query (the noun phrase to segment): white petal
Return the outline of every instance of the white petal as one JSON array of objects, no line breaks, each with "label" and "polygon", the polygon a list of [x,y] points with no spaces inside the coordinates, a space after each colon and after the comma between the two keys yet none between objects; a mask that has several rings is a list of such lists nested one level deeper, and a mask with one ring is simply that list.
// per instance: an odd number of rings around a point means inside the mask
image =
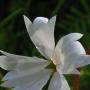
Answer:
[{"label": "white petal", "polygon": [[28,31],[30,28],[32,24],[32,22],[24,15],[23,15],[25,23],[27,30],[28,34],[30,32]]},{"label": "white petal", "polygon": [[[2,66],[1,67],[6,70],[11,70],[16,67],[17,64],[22,63],[29,63],[31,62],[36,63],[36,62],[40,63],[38,62],[42,63],[46,63],[48,61],[35,57],[30,57],[17,55],[11,54],[0,50],[1,53],[5,55],[6,56],[1,57],[1,61],[0,59],[1,63]],[[3,59],[2,60],[2,58],[3,58]]]},{"label": "white petal", "polygon": [[63,64],[61,64],[57,65],[57,70],[59,73],[66,74],[80,74],[80,73],[76,68],[76,62],[79,63],[76,61],[80,61],[75,59],[77,55],[78,56],[80,54],[76,54],[74,53],[73,55],[73,53],[69,55],[64,57],[63,60]]},{"label": "white petal", "polygon": [[49,84],[48,90],[70,90],[69,86],[63,75],[61,75],[57,72],[55,72],[51,80],[50,85]]},{"label": "white petal", "polygon": [[47,58],[50,58],[53,52],[55,43],[54,42],[54,29],[56,18],[57,17],[52,17],[48,22],[48,19],[43,17],[37,17],[34,21],[33,25],[30,26],[29,24],[30,27],[27,27],[27,24],[26,26],[28,30],[29,35],[31,39],[35,45],[37,49],[38,49],[41,54]]},{"label": "white petal", "polygon": [[32,75],[29,75],[29,74],[26,76],[14,79],[6,81],[1,85],[4,87],[11,87],[12,88],[13,87],[18,88],[14,90],[26,90],[24,89],[29,90],[41,90],[44,85],[46,84],[50,77],[52,72],[52,70],[42,70]]},{"label": "white petal", "polygon": [[73,66],[76,68],[82,67],[90,64],[90,55],[86,55],[80,54],[82,55],[73,55],[67,59],[71,60],[69,61],[72,61]]},{"label": "white petal", "polygon": [[[70,54],[74,53],[81,54],[85,54],[85,51],[83,47],[79,41],[75,41],[81,38],[82,36],[82,34],[78,33],[74,33],[67,35],[61,38],[57,44],[55,50],[55,54],[54,52],[53,58],[56,58],[53,60],[57,60],[53,62],[60,64],[59,63],[63,63],[64,61],[64,57],[68,56]],[[61,61],[62,62],[60,62],[60,61]]]},{"label": "white petal", "polygon": [[56,68],[59,74],[80,74],[80,72],[75,68],[73,64],[71,64],[69,63],[71,62],[67,63],[67,65],[62,65],[64,66],[58,65],[57,66]]},{"label": "white petal", "polygon": [[1,53],[6,56],[10,58],[12,58],[16,60],[17,59],[28,59],[30,58],[26,56],[22,56],[13,54],[8,53],[4,51],[0,50]]},{"label": "white petal", "polygon": [[48,23],[48,18],[42,17],[39,17],[35,18],[35,20],[33,22],[34,27],[37,29],[38,29],[44,25]]},{"label": "white petal", "polygon": [[70,33],[70,34],[63,36],[60,40],[61,44],[63,41],[67,43],[67,42],[76,41],[80,39],[83,35],[84,34],[78,33]]},{"label": "white petal", "polygon": [[72,54],[64,58],[65,60],[63,61],[65,61],[63,65],[62,66],[60,65],[57,66],[57,70],[58,72],[62,72],[64,74],[80,74],[78,70],[74,68],[79,68],[90,64],[90,55],[80,54]]},{"label": "white petal", "polygon": [[13,68],[16,63],[16,61],[11,61],[13,60],[9,59],[5,56],[0,56],[0,67],[6,70],[11,70],[9,69]]},{"label": "white petal", "polygon": [[[43,75],[43,77],[41,77],[38,79],[39,80],[33,83],[32,84],[31,83],[29,83],[24,86],[21,87],[17,86],[14,90],[42,90],[43,87],[47,82],[49,80],[51,73],[48,72]],[[31,84],[31,85],[30,85]]]},{"label": "white petal", "polygon": [[[80,74],[78,70],[77,70],[73,64],[74,60],[73,62],[73,57],[72,56],[76,55],[85,54],[86,54],[86,53],[83,47],[79,41],[74,41],[77,40],[79,38],[81,38],[79,37],[83,35],[81,35],[77,33],[78,34],[74,33],[72,34],[67,35],[60,39],[55,49],[55,52],[53,56],[55,58],[54,61],[54,62],[57,66],[58,64],[57,69],[59,73],[68,74]],[[74,36],[75,38],[74,38],[70,36]],[[72,60],[69,58],[72,57]],[[76,38],[75,35],[77,36]]]},{"label": "white petal", "polygon": [[61,48],[61,52],[63,55],[65,57],[71,54],[86,54],[85,50],[79,41],[75,41],[70,43],[69,43],[65,45],[63,43],[63,46]]},{"label": "white petal", "polygon": [[18,78],[23,77],[29,74],[30,75],[31,75],[43,69],[50,64],[49,62],[44,60],[44,62],[27,62],[23,61],[25,62],[20,62],[15,66],[14,70],[11,71],[6,74],[3,80],[4,82],[4,80],[8,80]]}]

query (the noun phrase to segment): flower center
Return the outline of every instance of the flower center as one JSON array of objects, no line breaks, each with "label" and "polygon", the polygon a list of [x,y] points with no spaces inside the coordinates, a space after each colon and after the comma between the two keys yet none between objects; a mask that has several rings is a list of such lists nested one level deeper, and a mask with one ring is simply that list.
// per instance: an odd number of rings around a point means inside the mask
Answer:
[{"label": "flower center", "polygon": [[55,70],[56,72],[56,65],[50,60],[51,63],[46,67],[46,68]]}]

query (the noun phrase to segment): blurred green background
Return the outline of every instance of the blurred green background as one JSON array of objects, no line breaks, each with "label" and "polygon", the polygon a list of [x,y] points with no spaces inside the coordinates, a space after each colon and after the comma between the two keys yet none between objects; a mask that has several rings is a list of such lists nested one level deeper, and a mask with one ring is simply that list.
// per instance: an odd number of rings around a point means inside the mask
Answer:
[{"label": "blurred green background", "polygon": [[[55,29],[55,38],[56,42],[58,41],[61,36],[62,38],[62,36],[72,32],[79,32],[84,34],[84,37],[80,40],[87,51],[88,48],[90,48],[90,30],[89,32],[90,26],[90,0],[0,0],[0,49],[8,52],[11,53],[22,55],[31,56],[36,56],[41,57],[41,56],[36,49],[30,39],[26,30],[22,15],[24,14],[27,16],[33,21],[35,17],[41,16],[49,18],[55,15],[57,16],[57,19]],[[79,90],[90,90],[90,65],[87,66],[82,68],[81,73],[80,79]],[[66,75],[66,77],[72,89],[72,79],[73,81],[72,75]],[[0,81],[2,78],[6,73],[7,72],[0,68]],[[0,87],[0,90],[8,90],[8,89]]]}]

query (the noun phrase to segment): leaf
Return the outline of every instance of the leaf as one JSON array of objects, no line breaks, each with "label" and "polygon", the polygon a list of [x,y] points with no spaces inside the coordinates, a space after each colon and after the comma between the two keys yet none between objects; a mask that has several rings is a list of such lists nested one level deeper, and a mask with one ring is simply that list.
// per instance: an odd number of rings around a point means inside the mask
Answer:
[{"label": "leaf", "polygon": [[56,4],[56,8],[54,10],[51,15],[53,16],[56,15],[61,8],[64,4],[66,0],[59,0],[57,6]]},{"label": "leaf", "polygon": [[88,3],[87,4],[86,0],[80,0],[80,1],[84,8],[86,12],[89,12],[90,11]]},{"label": "leaf", "polygon": [[4,19],[0,24],[0,30],[2,28],[10,21],[15,17],[22,12],[23,9],[21,8],[13,12],[11,13],[13,14],[11,14]]},{"label": "leaf", "polygon": [[[62,26],[60,24],[59,24],[61,28],[62,28],[63,25],[64,30],[65,28],[68,30],[66,31],[73,32],[71,31],[78,32],[86,33],[86,31],[89,27],[90,29],[90,13],[85,14],[78,10],[74,8],[71,8],[70,10],[70,14],[66,14],[64,20],[61,21],[62,24]],[[67,28],[65,27],[67,26]],[[88,26],[88,27],[87,28],[87,26]]]}]

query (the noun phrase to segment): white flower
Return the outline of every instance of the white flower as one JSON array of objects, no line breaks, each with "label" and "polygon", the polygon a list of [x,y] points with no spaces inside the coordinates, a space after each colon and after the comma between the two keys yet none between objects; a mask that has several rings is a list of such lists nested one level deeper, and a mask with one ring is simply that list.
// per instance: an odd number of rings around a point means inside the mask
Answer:
[{"label": "white flower", "polygon": [[[84,49],[80,42],[78,41],[83,35],[79,33],[72,33],[65,36],[60,39],[56,46],[55,47],[54,36],[54,30],[56,18],[55,16],[53,17],[49,20],[47,18],[41,17],[37,17],[34,21],[32,25],[32,23],[25,15],[24,18],[27,30],[31,39],[39,51],[47,60],[42,59],[35,57],[20,56],[18,55],[10,54],[6,52],[2,51],[0,51],[4,55],[0,57],[0,67],[2,67],[4,69],[9,71],[4,78],[3,81],[6,81],[1,85],[5,87],[13,88],[13,90],[41,90],[48,81],[49,79],[50,81],[50,83],[48,89],[49,90],[70,90],[69,86],[66,80],[62,74],[79,74],[79,72],[77,69],[77,68],[82,67],[86,65],[90,64],[90,56],[86,54]],[[49,68],[50,65],[54,64],[56,68],[56,70],[55,72],[55,68]],[[50,77],[52,77],[51,80],[50,79]]]}]

